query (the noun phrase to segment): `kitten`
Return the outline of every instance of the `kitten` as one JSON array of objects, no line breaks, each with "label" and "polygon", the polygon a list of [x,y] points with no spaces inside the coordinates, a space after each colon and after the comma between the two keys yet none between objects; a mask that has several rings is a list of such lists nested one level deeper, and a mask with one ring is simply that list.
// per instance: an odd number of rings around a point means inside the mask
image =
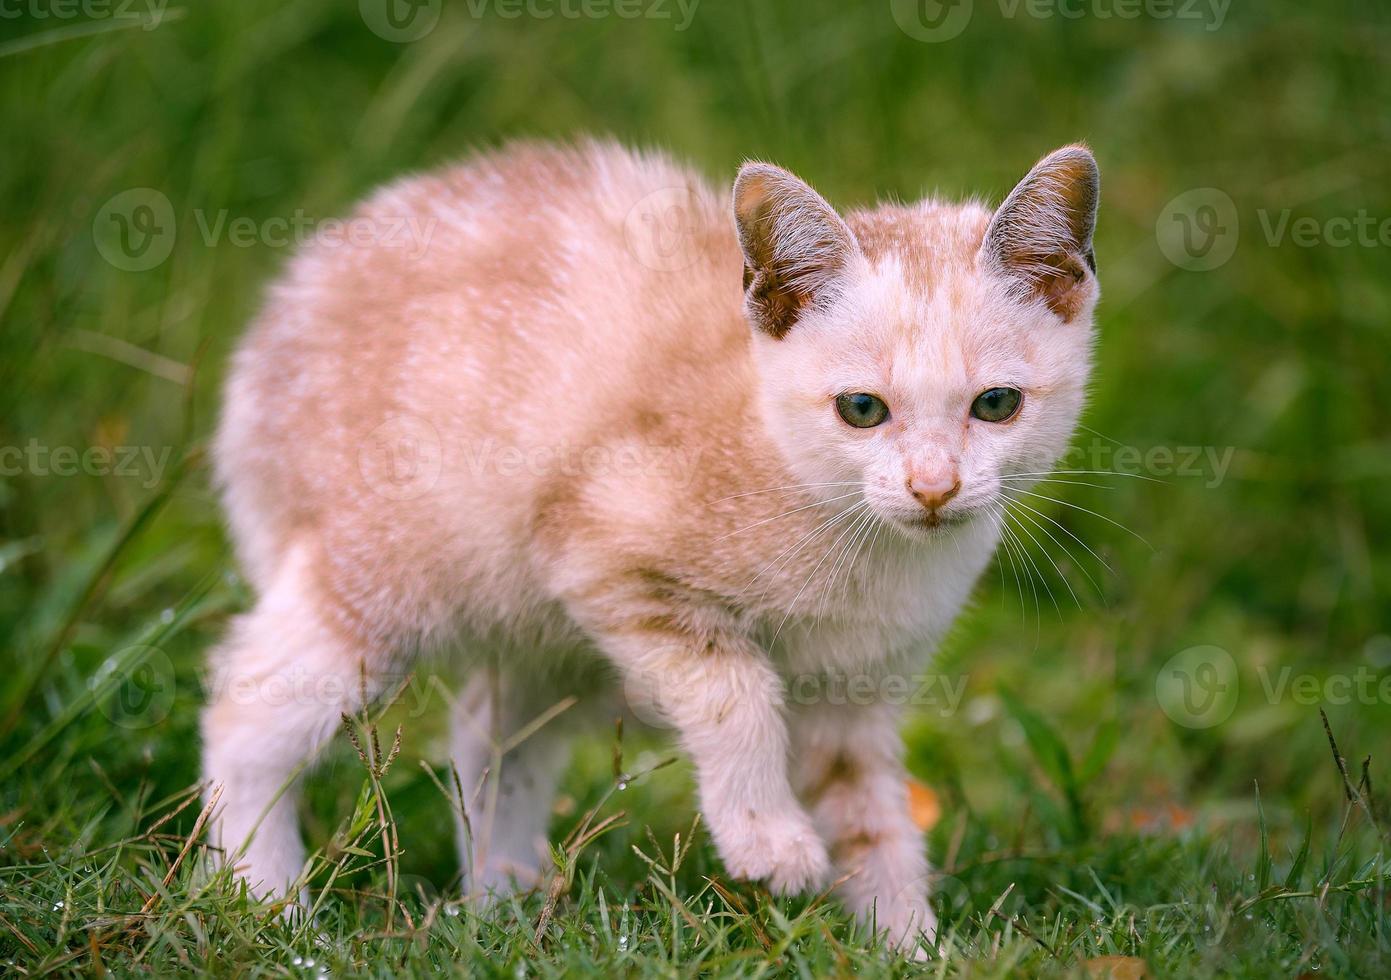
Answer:
[{"label": "kitten", "polygon": [[[359,228],[430,228],[427,247],[403,250],[372,234],[315,243],[296,258],[234,358],[214,457],[238,557],[259,597],[212,656],[211,698],[203,716],[204,778],[224,789],[215,828],[227,856],[259,894],[295,889],[305,859],[295,820],[294,776],[365,694],[380,695],[423,649],[455,649],[484,663],[454,707],[452,755],[468,794],[472,839],[460,838],[471,891],[479,895],[534,883],[543,869],[550,800],[573,732],[609,724],[618,704],[673,727],[695,766],[703,818],[728,873],[795,894],[836,881],[847,908],[903,944],[935,936],[924,842],[908,811],[896,698],[824,696],[826,677],[881,695],[914,671],[951,625],[998,542],[1004,486],[1025,487],[1062,454],[1085,399],[1098,288],[1091,245],[1100,183],[1092,154],[1072,145],[1042,159],[996,211],[929,200],[839,214],[805,182],[769,163],[743,165],[729,205],[696,174],[665,158],[593,142],[570,148],[524,144],[385,188],[358,211]],[[568,696],[579,701],[523,740],[493,769],[493,747]]]}]

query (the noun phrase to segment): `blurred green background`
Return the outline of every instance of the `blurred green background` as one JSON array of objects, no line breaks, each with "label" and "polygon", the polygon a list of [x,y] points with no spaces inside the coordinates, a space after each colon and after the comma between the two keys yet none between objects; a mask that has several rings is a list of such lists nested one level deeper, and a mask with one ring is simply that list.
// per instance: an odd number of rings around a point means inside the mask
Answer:
[{"label": "blurred green background", "polygon": [[[1307,819],[1335,833],[1345,803],[1317,710],[1323,706],[1354,771],[1370,752],[1372,778],[1391,779],[1391,497],[1391,428],[1383,383],[1391,364],[1391,7],[1378,1],[1128,5],[1122,2],[718,2],[611,5],[542,4],[546,19],[501,0],[422,5],[409,40],[391,40],[371,2],[213,0],[78,8],[73,18],[29,1],[0,5],[0,202],[0,446],[11,447],[0,483],[1,740],[25,765],[0,785],[0,817],[51,843],[120,817],[92,805],[107,780],[161,797],[195,781],[201,655],[244,594],[232,571],[215,501],[197,460],[157,513],[141,511],[211,428],[227,353],[291,250],[267,239],[267,222],[333,218],[382,181],[451,161],[509,138],[603,134],[672,151],[724,184],[746,156],[773,160],[799,172],[840,207],[932,193],[997,201],[1044,151],[1077,139],[1093,146],[1104,178],[1097,252],[1103,288],[1094,393],[1069,464],[1141,475],[1052,488],[1067,503],[1038,505],[1097,555],[1062,534],[1033,551],[1042,584],[1017,586],[1009,561],[989,573],[938,664],[966,687],[955,711],[928,704],[912,716],[911,767],[952,813],[933,840],[939,858],[958,827],[978,854],[1068,838],[1067,797],[1027,751],[1033,717],[1046,720],[1084,773],[1087,834],[1211,831],[1237,848],[1254,846],[1257,783],[1273,840],[1286,849]],[[116,652],[164,627],[156,644],[173,667],[173,705],[148,724],[116,729],[79,702]],[[444,885],[452,874],[452,843],[429,809],[434,792],[413,763],[396,776],[411,870]],[[55,447],[140,447],[133,474],[64,474]],[[652,819],[666,830],[686,824],[692,795],[679,770],[654,778]],[[132,236],[154,231],[157,264],[112,260],[112,207],[126,209]],[[352,790],[316,779],[308,807],[311,838],[333,822]],[[443,760],[437,710],[406,727],[407,754]],[[607,765],[599,743],[566,787],[583,798]],[[249,219],[250,242],[207,231],[219,219]]]}]

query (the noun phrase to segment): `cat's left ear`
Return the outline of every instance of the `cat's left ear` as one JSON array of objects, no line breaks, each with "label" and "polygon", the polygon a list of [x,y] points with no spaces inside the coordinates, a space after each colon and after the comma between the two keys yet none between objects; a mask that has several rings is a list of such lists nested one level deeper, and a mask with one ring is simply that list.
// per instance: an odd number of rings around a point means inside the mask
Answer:
[{"label": "cat's left ear", "polygon": [[769,164],[752,162],[742,165],[733,192],[734,213],[744,261],[745,314],[754,325],[777,339],[784,337],[807,307],[832,295],[853,257],[859,253],[859,247],[844,220],[815,190],[787,170]]},{"label": "cat's left ear", "polygon": [[1099,201],[1100,182],[1097,164],[1088,147],[1072,144],[1056,150],[1041,160],[1007,197],[990,222],[982,247],[982,257],[999,267],[1026,294],[1043,300],[1048,307],[1066,322],[1072,320],[1098,296],[1093,238]]}]

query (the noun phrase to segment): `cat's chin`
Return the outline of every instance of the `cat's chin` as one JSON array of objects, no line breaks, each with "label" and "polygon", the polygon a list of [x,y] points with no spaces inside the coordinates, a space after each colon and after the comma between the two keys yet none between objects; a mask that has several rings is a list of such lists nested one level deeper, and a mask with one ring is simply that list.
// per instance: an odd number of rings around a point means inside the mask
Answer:
[{"label": "cat's chin", "polygon": [[904,519],[892,518],[890,522],[911,539],[919,541],[934,541],[948,537],[971,522],[976,515],[974,511],[961,511],[942,514],[925,514]]}]

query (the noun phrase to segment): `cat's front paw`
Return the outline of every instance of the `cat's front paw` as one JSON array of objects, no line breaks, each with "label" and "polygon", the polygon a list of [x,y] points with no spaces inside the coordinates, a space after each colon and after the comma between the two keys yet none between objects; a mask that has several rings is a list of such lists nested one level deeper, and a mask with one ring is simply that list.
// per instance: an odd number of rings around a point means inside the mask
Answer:
[{"label": "cat's front paw", "polygon": [[716,840],[728,872],[737,878],[762,881],[777,895],[793,895],[818,887],[827,879],[830,863],[825,845],[806,817],[796,816],[751,819]]}]

